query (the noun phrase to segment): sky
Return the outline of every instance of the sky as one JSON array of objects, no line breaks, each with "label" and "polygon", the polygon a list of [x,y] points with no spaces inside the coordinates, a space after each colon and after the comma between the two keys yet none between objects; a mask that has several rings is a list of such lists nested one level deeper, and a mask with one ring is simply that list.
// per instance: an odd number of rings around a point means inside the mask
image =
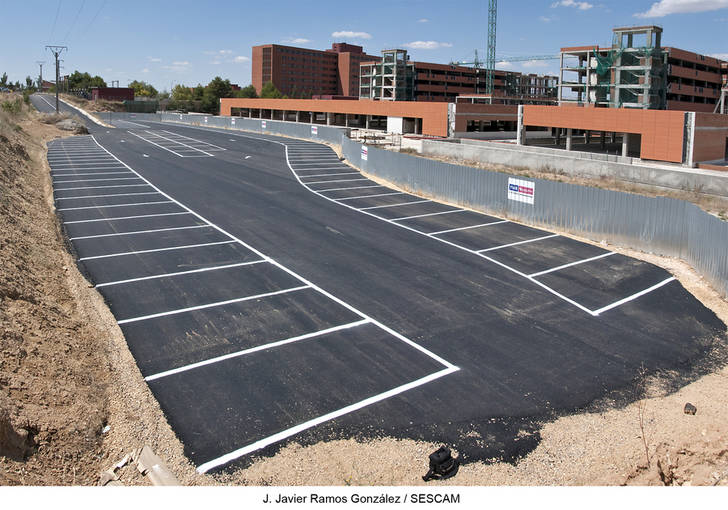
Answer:
[{"label": "sky", "polygon": [[[406,48],[413,60],[433,62],[472,61],[477,48],[480,59],[484,58],[487,34],[487,0],[370,0],[363,2],[280,0],[273,2],[241,0],[192,1],[186,0],[28,0],[18,1],[2,0],[0,42],[0,73],[7,72],[10,80],[24,82],[27,75],[37,80],[39,67],[36,61],[44,61],[44,78],[53,77],[53,57],[44,47],[49,44],[69,46],[62,56],[63,75],[77,70],[100,76],[108,83],[117,79],[122,87],[134,80],[144,80],[162,92],[177,84],[196,85],[220,76],[244,87],[251,82],[251,46],[274,43],[327,50],[334,41],[362,45],[367,53],[378,55],[382,49]],[[620,0],[616,1],[536,0],[500,0],[498,8],[497,57],[555,55],[561,46],[611,45],[611,29],[618,26],[657,24],[664,28],[663,44],[728,59],[728,0]],[[558,60],[535,60],[517,63],[499,62],[497,68],[558,75]]]}]

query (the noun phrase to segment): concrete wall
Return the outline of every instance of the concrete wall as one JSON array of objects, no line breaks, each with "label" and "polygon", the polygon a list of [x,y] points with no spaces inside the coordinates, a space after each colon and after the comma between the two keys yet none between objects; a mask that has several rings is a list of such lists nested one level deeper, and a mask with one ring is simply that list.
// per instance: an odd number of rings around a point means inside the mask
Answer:
[{"label": "concrete wall", "polygon": [[679,167],[672,169],[662,166],[641,165],[632,158],[624,158],[620,156],[574,151],[569,152],[559,149],[529,146],[519,146],[507,143],[470,141],[463,140],[461,144],[423,140],[421,153],[425,155],[441,156],[466,161],[475,161],[486,164],[496,164],[539,171],[562,172],[567,175],[583,177],[615,178],[619,180],[670,189],[696,191],[728,197],[728,173]]},{"label": "concrete wall", "polygon": [[695,123],[695,143],[693,155],[695,162],[722,160],[726,157],[726,145],[728,142],[728,116],[723,114],[703,113],[697,113]]}]

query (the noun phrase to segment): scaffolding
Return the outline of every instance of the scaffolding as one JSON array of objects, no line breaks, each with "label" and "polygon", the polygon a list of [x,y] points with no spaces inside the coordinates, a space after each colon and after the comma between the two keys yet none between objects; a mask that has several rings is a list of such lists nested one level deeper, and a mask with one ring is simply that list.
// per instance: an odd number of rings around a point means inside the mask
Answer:
[{"label": "scaffolding", "polygon": [[667,56],[661,45],[662,27],[652,26],[614,28],[613,33],[613,42],[611,48],[588,47],[563,49],[560,56],[561,62],[558,91],[559,104],[575,103],[581,105],[590,104],[603,107],[653,109],[667,109]]},{"label": "scaffolding", "polygon": [[415,95],[415,73],[414,64],[409,62],[406,50],[399,49],[383,50],[381,62],[371,63],[362,63],[360,69],[360,98],[378,100],[401,101],[413,100]]}]

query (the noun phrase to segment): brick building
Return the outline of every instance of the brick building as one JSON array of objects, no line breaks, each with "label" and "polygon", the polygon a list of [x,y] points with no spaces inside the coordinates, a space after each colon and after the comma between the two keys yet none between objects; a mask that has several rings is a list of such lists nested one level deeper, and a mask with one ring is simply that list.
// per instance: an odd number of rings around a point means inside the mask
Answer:
[{"label": "brick building", "polygon": [[661,42],[662,30],[659,26],[619,27],[613,30],[613,43],[611,47],[588,46],[568,47],[561,48],[561,69],[559,85],[559,104],[569,104],[652,109],[683,110],[701,112],[713,112],[720,97],[726,62],[716,58],[672,47],[662,47]]},{"label": "brick building", "polygon": [[332,96],[358,96],[360,62],[378,60],[379,57],[365,54],[362,47],[345,43],[334,43],[330,49],[324,51],[273,44],[254,46],[252,50],[252,83],[259,94],[265,83],[272,82],[282,93],[291,97]]},{"label": "brick building", "polygon": [[[432,101],[439,102],[455,102],[457,96],[469,96],[486,93],[486,69],[454,65],[414,61],[409,61],[406,49],[383,50],[381,59],[375,62],[365,62],[361,64],[359,97],[363,99]],[[548,101],[555,102],[558,78],[554,76],[525,75],[518,72],[495,70],[494,75],[494,87],[493,96],[512,98],[516,101]]]}]

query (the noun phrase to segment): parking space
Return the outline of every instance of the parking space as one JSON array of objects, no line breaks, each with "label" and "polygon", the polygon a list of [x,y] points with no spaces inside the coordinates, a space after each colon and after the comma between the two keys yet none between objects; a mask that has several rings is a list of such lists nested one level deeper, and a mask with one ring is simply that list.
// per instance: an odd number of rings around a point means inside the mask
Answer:
[{"label": "parking space", "polygon": [[443,204],[389,188],[370,180],[351,167],[344,178],[338,180],[332,176],[328,183],[316,181],[310,177],[312,172],[324,171],[327,150],[331,159],[337,156],[332,150],[324,146],[314,150],[309,143],[286,143],[290,169],[301,184],[314,193],[344,206],[446,243],[498,264],[550,292],[555,296],[592,316],[596,316],[643,296],[674,280],[667,272],[653,265],[622,256],[596,246],[581,242],[547,231],[500,218]]},{"label": "parking space", "polygon": [[[50,142],[51,152],[66,155],[62,164],[51,163],[55,200],[67,235],[77,253],[79,265],[105,299],[124,333],[136,361],[201,473],[335,417],[344,415],[454,372],[458,368],[291,271],[171,198],[105,150],[90,136]],[[190,152],[207,150],[205,143],[182,135],[154,131],[140,133],[151,140],[169,139],[164,148],[186,158]],[[104,152],[113,171],[128,172],[130,177],[79,176],[108,170],[85,171],[86,163],[72,151],[95,151],[94,146]],[[168,141],[190,146],[182,150]],[[328,176],[309,178],[322,180],[328,186]]]},{"label": "parking space", "polygon": [[144,130],[138,132],[128,131],[128,133],[143,140],[148,143],[182,158],[197,157],[214,157],[214,153],[225,151],[225,148],[215,145],[193,138],[185,136],[165,130]]}]

